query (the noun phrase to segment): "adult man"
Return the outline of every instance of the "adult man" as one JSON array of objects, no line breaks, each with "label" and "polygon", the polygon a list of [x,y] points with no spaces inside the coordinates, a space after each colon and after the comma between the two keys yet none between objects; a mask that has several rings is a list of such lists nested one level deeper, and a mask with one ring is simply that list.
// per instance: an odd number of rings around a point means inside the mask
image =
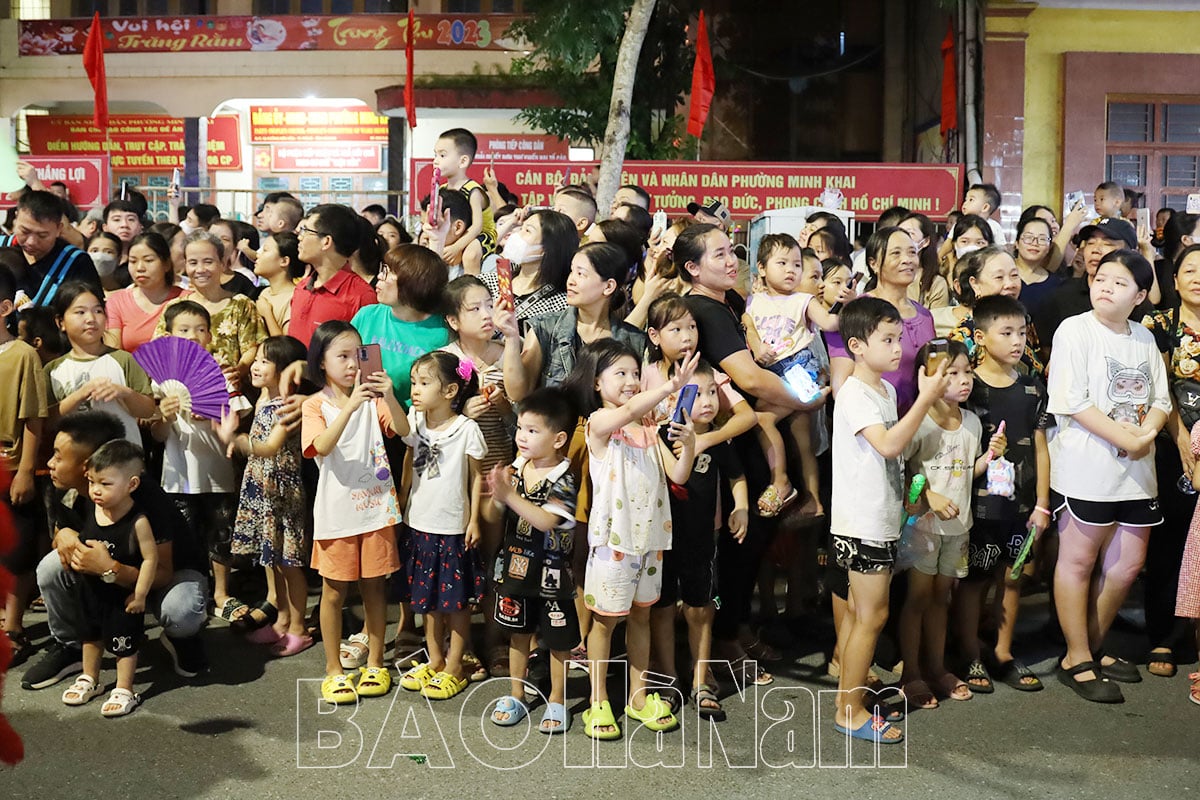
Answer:
[{"label": "adult man", "polygon": [[106,288],[123,288],[133,283],[128,268],[129,251],[132,241],[142,233],[144,226],[139,204],[132,200],[117,199],[109,202],[103,210],[103,230],[113,234],[121,241],[122,251],[118,260],[118,265],[106,283],[110,284]]},{"label": "adult man", "polygon": [[318,326],[325,321],[334,320],[350,321],[358,310],[377,301],[374,289],[348,268],[349,258],[359,247],[358,215],[344,205],[324,204],[316,206],[296,229],[299,240],[299,259],[313,268],[311,276],[295,288],[291,303],[291,319],[287,333],[307,345]]},{"label": "adult man", "polygon": [[[139,571],[113,559],[104,543],[80,540],[79,533],[86,515],[93,513],[85,464],[93,452],[106,442],[125,437],[124,425],[112,415],[97,411],[77,411],[61,418],[49,466],[57,497],[51,510],[54,550],[43,558],[37,569],[38,584],[44,600],[53,641],[48,652],[22,676],[23,689],[43,689],[81,670],[81,645],[84,632],[84,594],[78,575],[97,575],[106,582],[133,589]],[[187,524],[162,489],[145,481],[132,496],[150,521],[158,552],[158,566],[147,605],[163,627],[162,643],[174,660],[176,674],[192,678],[207,667],[199,634],[206,619],[207,583],[204,548],[186,537]]]},{"label": "adult man", "polygon": [[728,230],[731,218],[730,212],[720,200],[709,198],[702,204],[694,202],[688,204],[687,210],[698,222],[713,225],[723,230]]},{"label": "adult man", "polygon": [[26,269],[14,270],[18,292],[17,309],[30,302],[35,305],[46,305],[51,302],[58,288],[66,280],[80,280],[90,284],[102,298],[101,282],[89,255],[62,238],[64,214],[60,198],[47,191],[30,190],[23,193],[18,202],[12,236],[0,237],[0,246],[20,246],[28,265]]}]

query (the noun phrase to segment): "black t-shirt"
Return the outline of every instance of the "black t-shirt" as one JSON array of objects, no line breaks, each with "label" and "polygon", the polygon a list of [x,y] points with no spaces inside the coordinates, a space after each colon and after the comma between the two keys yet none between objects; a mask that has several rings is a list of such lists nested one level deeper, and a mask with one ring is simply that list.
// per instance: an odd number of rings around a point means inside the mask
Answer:
[{"label": "black t-shirt", "polygon": [[[681,541],[693,536],[712,532],[722,480],[727,482],[743,477],[743,467],[735,449],[730,442],[723,442],[707,449],[696,457],[689,479],[683,486],[669,482],[672,514],[672,527],[676,540],[675,547],[680,547]],[[665,425],[659,428],[660,439],[670,444],[668,438],[669,428]]]},{"label": "black t-shirt", "polygon": [[565,599],[574,597],[574,585],[570,568],[572,555],[577,495],[576,481],[568,461],[563,461],[532,488],[525,484],[522,467],[518,467],[515,486],[518,494],[539,507],[548,506],[563,519],[562,526],[546,531],[537,530],[511,509],[505,509],[503,542],[497,556],[494,576],[500,595],[512,597],[539,597],[551,599]]},{"label": "black t-shirt", "polygon": [[[103,298],[101,282],[90,256],[60,237],[48,254],[32,264],[27,264],[26,268],[15,272],[16,288],[24,291],[31,300],[38,299],[39,292],[48,275],[53,274],[49,286],[38,301],[38,305],[48,305],[59,284],[70,281],[81,281],[92,287],[98,297]],[[11,246],[11,237],[0,237],[0,246]]]},{"label": "black t-shirt", "polygon": [[1014,464],[1015,490],[1012,498],[988,494],[986,474],[975,481],[973,492],[973,514],[976,519],[992,521],[1009,521],[1026,518],[1033,510],[1036,500],[1037,478],[1034,433],[1049,426],[1050,418],[1046,412],[1047,392],[1041,380],[1034,376],[1019,374],[1015,382],[1007,387],[991,387],[977,375],[966,406],[979,416],[982,426],[982,451],[986,450],[1001,421],[1005,422],[1007,449],[1004,457]]},{"label": "black t-shirt", "polygon": [[[150,524],[156,543],[172,543],[173,570],[190,569],[206,573],[209,564],[203,545],[192,540],[188,524],[169,496],[159,486],[143,484],[132,495],[138,510],[145,515]],[[84,531],[88,520],[93,518],[93,504],[85,494],[69,492],[65,493],[56,491],[50,514],[50,522],[53,530],[68,528],[78,532]]]},{"label": "black t-shirt", "polygon": [[260,289],[253,284],[250,280],[240,273],[235,272],[231,279],[222,283],[223,288],[237,295],[243,295],[252,299],[256,299],[259,293]]},{"label": "black t-shirt", "polygon": [[712,367],[718,367],[722,360],[741,351],[747,350],[745,331],[740,318],[744,308],[740,296],[733,292],[728,292],[725,304],[708,297],[694,293],[683,296],[696,322],[700,338],[699,342],[701,355]]}]

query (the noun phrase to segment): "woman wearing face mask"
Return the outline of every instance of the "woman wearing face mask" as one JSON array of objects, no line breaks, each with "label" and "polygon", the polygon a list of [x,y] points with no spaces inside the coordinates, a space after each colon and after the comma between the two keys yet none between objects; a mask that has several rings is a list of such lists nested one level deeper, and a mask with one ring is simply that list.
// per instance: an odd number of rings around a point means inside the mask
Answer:
[{"label": "woman wearing face mask", "polygon": [[946,278],[940,275],[937,255],[938,245],[936,228],[926,215],[914,212],[903,218],[898,226],[908,232],[917,247],[920,266],[918,278],[909,285],[907,293],[909,299],[919,303],[931,310],[950,305],[949,287]]},{"label": "woman wearing face mask", "polygon": [[115,278],[115,272],[119,264],[122,251],[122,243],[116,235],[106,231],[101,231],[89,239],[87,243],[86,251],[91,258],[105,291],[114,291],[121,288]]},{"label": "woman wearing face mask", "polygon": [[[529,215],[507,238],[501,256],[512,262],[512,288],[516,318],[520,321],[544,314],[560,312],[567,308],[567,283],[572,257],[580,244],[575,225],[567,215],[550,210],[540,210]],[[485,272],[480,277],[494,297],[500,297],[496,272]]]},{"label": "woman wearing face mask", "polygon": [[949,282],[956,274],[956,266],[958,261],[968,254],[994,243],[993,234],[988,221],[976,215],[969,214],[960,216],[954,225],[950,236],[939,251],[941,273]]}]

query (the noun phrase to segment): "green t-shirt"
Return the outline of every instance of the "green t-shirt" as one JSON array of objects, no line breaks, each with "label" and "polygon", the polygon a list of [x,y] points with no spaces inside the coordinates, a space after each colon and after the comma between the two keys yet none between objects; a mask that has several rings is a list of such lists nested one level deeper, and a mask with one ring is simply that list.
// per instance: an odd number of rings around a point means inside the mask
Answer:
[{"label": "green t-shirt", "polygon": [[395,397],[405,406],[409,404],[411,384],[410,371],[413,364],[420,356],[443,347],[451,341],[450,331],[443,317],[435,314],[420,322],[404,322],[395,317],[391,307],[383,304],[374,304],[362,308],[356,313],[351,322],[358,331],[364,343],[380,343],[383,367],[393,381]]}]

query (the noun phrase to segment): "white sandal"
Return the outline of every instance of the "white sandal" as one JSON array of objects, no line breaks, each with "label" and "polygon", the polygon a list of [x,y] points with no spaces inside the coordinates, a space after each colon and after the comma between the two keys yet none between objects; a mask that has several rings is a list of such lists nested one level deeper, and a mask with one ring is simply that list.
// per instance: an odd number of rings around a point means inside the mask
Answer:
[{"label": "white sandal", "polygon": [[366,663],[369,653],[369,643],[368,636],[364,631],[350,636],[339,646],[339,660],[343,669],[350,670],[358,669]]},{"label": "white sandal", "polygon": [[82,706],[104,691],[96,685],[96,679],[86,674],[82,674],[77,677],[72,685],[62,693],[62,702],[69,706]]},{"label": "white sandal", "polygon": [[[128,690],[121,688],[114,688],[102,708],[102,715],[106,717],[117,717],[126,715],[132,712],[141,702],[140,696]],[[116,709],[110,710],[106,707],[110,705],[117,705]]]}]

